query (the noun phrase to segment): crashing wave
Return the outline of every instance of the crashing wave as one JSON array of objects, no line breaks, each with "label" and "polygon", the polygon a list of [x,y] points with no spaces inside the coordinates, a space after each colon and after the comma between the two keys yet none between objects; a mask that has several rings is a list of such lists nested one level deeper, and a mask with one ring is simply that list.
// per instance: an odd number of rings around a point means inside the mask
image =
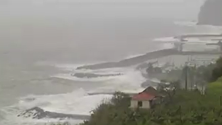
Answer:
[{"label": "crashing wave", "polygon": [[30,109],[29,109],[18,115],[18,117],[30,118],[37,119],[49,118],[58,119],[58,118],[61,119],[76,119],[85,120],[89,119],[90,116],[88,115],[69,114],[59,113],[46,111],[39,107],[35,107]]}]

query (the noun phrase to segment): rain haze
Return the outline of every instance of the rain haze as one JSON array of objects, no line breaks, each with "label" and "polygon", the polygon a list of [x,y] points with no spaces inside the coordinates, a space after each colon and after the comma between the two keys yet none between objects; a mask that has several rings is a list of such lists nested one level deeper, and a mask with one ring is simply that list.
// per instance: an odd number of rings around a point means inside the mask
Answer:
[{"label": "rain haze", "polygon": [[[110,97],[106,95],[91,96],[85,95],[89,92],[104,91],[114,91],[124,89],[136,88],[140,89],[140,85],[134,83],[143,83],[145,78],[140,75],[139,71],[135,71],[130,68],[118,68],[102,70],[90,70],[87,72],[112,73],[125,74],[121,76],[97,78],[90,79],[84,78],[77,78],[72,75],[76,66],[101,62],[116,61],[142,54],[167,47],[171,45],[152,44],[151,40],[161,37],[174,36],[182,33],[198,31],[200,27],[178,26],[176,22],[182,22],[197,21],[197,16],[204,0],[7,0],[1,0],[0,3],[0,110],[0,125],[14,125],[14,123],[24,124],[28,123],[32,124],[45,122],[44,120],[28,119],[15,117],[21,112],[33,107],[39,107],[45,110],[55,112],[73,114],[88,114],[87,109],[92,110],[103,97]],[[95,100],[90,102],[90,106],[86,104],[86,100]],[[73,105],[78,108],[73,109]]]},{"label": "rain haze", "polygon": [[[5,0],[1,2],[1,12],[0,10],[1,18],[1,51],[19,51],[21,50],[25,52],[29,51],[29,54],[35,53],[42,52],[50,53],[59,58],[57,54],[65,54],[61,56],[69,56],[68,59],[80,58],[79,53],[82,59],[86,60],[89,59],[103,60],[103,59],[107,60],[107,56],[114,58],[117,56],[113,51],[115,47],[115,52],[120,52],[118,55],[123,56],[128,52],[135,53],[138,51],[147,51],[147,47],[143,46],[147,44],[147,40],[158,35],[156,32],[168,33],[167,27],[170,27],[169,21],[176,20],[186,20],[188,19],[195,20],[201,4],[201,1],[195,0],[195,2],[191,0],[159,0],[137,1],[132,0],[130,1],[112,1],[108,0],[104,1],[88,0],[81,1],[73,0],[23,0],[18,1],[14,0]],[[154,22],[159,22],[159,26],[153,26]],[[165,19],[165,21],[160,22],[161,19]],[[93,55],[88,53],[93,51]]]}]

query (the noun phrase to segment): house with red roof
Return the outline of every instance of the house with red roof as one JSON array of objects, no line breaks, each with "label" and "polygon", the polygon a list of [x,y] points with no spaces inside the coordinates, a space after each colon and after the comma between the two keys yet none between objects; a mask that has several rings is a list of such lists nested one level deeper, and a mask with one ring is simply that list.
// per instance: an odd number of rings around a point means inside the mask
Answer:
[{"label": "house with red roof", "polygon": [[157,90],[152,87],[149,87],[147,88],[143,91],[133,96],[132,95],[130,108],[135,109],[137,108],[148,109],[152,108],[153,106],[161,101],[163,97],[164,96],[159,93],[158,92]]}]

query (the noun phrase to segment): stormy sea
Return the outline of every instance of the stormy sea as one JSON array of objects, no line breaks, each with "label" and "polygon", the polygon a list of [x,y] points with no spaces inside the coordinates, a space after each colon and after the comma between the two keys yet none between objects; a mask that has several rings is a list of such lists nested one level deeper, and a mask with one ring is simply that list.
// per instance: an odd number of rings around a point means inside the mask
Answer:
[{"label": "stormy sea", "polygon": [[[149,60],[143,56],[150,52],[173,48],[173,44],[169,43],[161,43],[153,42],[154,39],[175,36],[188,33],[222,33],[221,28],[209,26],[196,26],[194,22],[190,19],[186,20],[180,17],[175,19],[174,15],[152,17],[152,13],[146,13],[146,6],[134,7],[124,7],[125,11],[117,5],[114,13],[111,6],[96,8],[95,6],[93,12],[82,9],[82,5],[75,6],[77,11],[69,11],[74,7],[64,6],[57,7],[58,11],[54,12],[56,5],[52,5],[51,10],[45,11],[41,10],[41,18],[35,10],[40,8],[27,8],[32,10],[31,14],[23,7],[12,10],[5,11],[5,14],[0,22],[1,29],[0,46],[0,125],[44,125],[47,123],[67,122],[75,124],[81,123],[89,118],[90,114],[101,102],[109,100],[114,92],[119,91],[129,93],[138,92],[144,89],[143,83],[149,79],[145,74],[146,65],[140,66],[146,62],[159,60],[160,64],[171,60],[179,65],[183,65],[187,57],[175,56]],[[117,66],[111,66],[99,68],[82,68],[87,65],[104,63],[108,65],[114,62],[121,62],[125,62]],[[212,46],[198,45],[185,45],[184,49],[189,50],[199,50],[212,49]],[[101,10],[111,8],[104,14]],[[90,13],[101,13],[96,15],[91,16]],[[156,9],[153,4],[150,9]],[[38,1],[36,4],[41,5]],[[157,9],[162,7],[159,5]],[[136,14],[134,10],[138,11]],[[173,12],[172,9],[169,13]]]},{"label": "stormy sea", "polygon": [[[119,40],[113,40],[102,42],[98,41],[88,46],[87,43],[77,43],[79,46],[71,45],[65,45],[54,49],[54,43],[47,45],[47,49],[42,49],[42,43],[39,44],[35,50],[26,46],[27,48],[9,50],[2,48],[0,54],[1,62],[0,73],[1,77],[0,92],[0,125],[11,125],[18,124],[22,125],[29,124],[42,124],[54,122],[62,122],[67,121],[71,123],[79,123],[88,118],[92,110],[96,108],[100,103],[111,98],[113,92],[117,91],[128,92],[139,92],[144,88],[140,85],[148,79],[142,75],[143,69],[138,69],[137,66],[151,60],[147,60],[143,62],[139,62],[134,65],[97,69],[85,69],[77,68],[89,64],[95,64],[104,62],[119,61],[129,59],[129,61],[146,53],[158,50],[173,48],[172,43],[155,43],[151,41],[156,38],[171,36],[176,35],[179,33],[189,33],[199,32],[205,29],[204,31],[215,32],[219,32],[214,27],[206,26],[196,26],[186,22],[160,21],[149,21],[140,22],[136,21],[131,23],[145,23],[143,24],[150,28],[143,29],[147,32],[143,34],[134,34],[138,31],[131,31],[135,36],[126,35],[126,39],[121,39],[125,36],[119,36]],[[178,62],[178,58],[181,62],[185,61],[184,57],[172,57],[171,61]],[[192,46],[186,45],[186,49],[194,50],[198,49]],[[158,60],[163,62],[168,61],[169,57]],[[128,31],[125,27],[121,27],[123,30]],[[204,49],[201,45],[199,49]],[[13,47],[11,46],[4,45],[7,47]]]}]

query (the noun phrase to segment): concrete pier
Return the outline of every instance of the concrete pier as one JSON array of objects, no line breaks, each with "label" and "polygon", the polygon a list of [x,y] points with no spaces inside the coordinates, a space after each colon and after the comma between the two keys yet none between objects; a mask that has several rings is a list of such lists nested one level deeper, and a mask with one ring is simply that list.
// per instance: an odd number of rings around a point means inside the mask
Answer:
[{"label": "concrete pier", "polygon": [[134,65],[147,61],[160,58],[163,57],[174,55],[220,55],[221,53],[222,52],[210,51],[205,51],[201,52],[193,51],[187,51],[181,52],[174,49],[163,49],[165,50],[160,50],[152,52],[147,53],[143,55],[127,59],[122,60],[117,62],[109,62],[97,64],[91,65],[81,66],[76,69],[100,69],[109,68],[122,67],[126,67]]},{"label": "concrete pier", "polygon": [[176,36],[175,38],[183,39],[190,38],[211,38],[220,39],[218,38],[222,39],[222,34],[190,34],[186,35]]}]

